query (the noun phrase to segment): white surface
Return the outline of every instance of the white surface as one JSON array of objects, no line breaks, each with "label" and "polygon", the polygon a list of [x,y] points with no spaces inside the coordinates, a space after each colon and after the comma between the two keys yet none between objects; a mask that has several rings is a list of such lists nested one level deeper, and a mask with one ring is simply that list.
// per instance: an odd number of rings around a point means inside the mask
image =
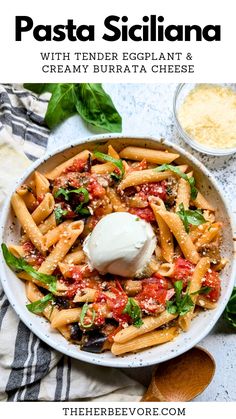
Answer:
[{"label": "white surface", "polygon": [[[152,135],[158,137],[163,137],[172,142],[183,146],[199,159],[214,175],[221,185],[225,196],[235,215],[236,215],[236,176],[235,172],[236,160],[236,155],[225,157],[210,157],[194,151],[181,140],[177,136],[173,125],[172,106],[172,100],[176,85],[172,84],[112,84],[103,86],[110,93],[116,106],[122,115],[123,119],[123,132],[135,135]],[[212,382],[202,395],[194,400],[199,401],[236,401],[236,395],[235,377],[236,365],[236,336],[234,332],[226,326],[223,320],[219,320],[211,334],[206,337],[200,344],[209,350],[215,358],[217,367],[215,376]],[[61,146],[74,140],[97,132],[88,129],[78,116],[74,116],[63,124],[51,135],[48,147],[50,151],[54,150]],[[143,368],[136,371],[132,370],[126,371],[130,374],[134,375],[144,382],[148,382],[150,375],[150,368]]]},{"label": "white surface", "polygon": [[90,264],[102,274],[109,273],[116,275],[127,277],[131,277],[142,271],[150,260],[156,246],[156,240],[154,232],[150,224],[134,215],[126,212],[118,212],[109,214],[102,218],[95,227],[91,234],[85,240],[83,247],[85,253],[88,257]]}]

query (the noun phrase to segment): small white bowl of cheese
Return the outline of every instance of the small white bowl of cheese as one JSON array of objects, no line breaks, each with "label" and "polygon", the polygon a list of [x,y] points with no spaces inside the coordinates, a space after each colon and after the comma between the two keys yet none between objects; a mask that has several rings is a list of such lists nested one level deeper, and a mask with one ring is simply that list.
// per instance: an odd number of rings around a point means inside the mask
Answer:
[{"label": "small white bowl of cheese", "polygon": [[206,154],[221,156],[232,154],[236,152],[236,84],[178,84],[174,98],[173,108],[176,127],[181,137],[191,146],[197,150]]}]

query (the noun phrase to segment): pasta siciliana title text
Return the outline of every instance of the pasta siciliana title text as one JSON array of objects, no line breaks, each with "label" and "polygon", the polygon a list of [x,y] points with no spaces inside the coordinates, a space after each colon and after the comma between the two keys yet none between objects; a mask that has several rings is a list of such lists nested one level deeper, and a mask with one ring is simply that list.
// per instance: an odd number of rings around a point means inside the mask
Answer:
[{"label": "pasta siciliana title text", "polygon": [[[200,26],[196,24],[184,25],[177,23],[169,23],[165,16],[152,15],[140,17],[139,23],[131,24],[129,17],[125,15],[121,16],[111,15],[107,16],[104,20],[104,31],[101,37],[104,41],[112,42],[119,41],[130,41],[139,42],[146,41],[159,42],[168,41],[172,42],[179,41],[198,41],[217,42],[221,41],[221,25],[210,23],[204,26]],[[96,29],[95,25],[83,22],[78,22],[70,18],[54,26],[44,22],[35,22],[31,16],[15,16],[15,41],[24,41],[28,36],[39,42],[48,41],[54,41],[58,42],[66,40],[74,42],[78,41],[83,42],[92,42],[97,40]]]}]

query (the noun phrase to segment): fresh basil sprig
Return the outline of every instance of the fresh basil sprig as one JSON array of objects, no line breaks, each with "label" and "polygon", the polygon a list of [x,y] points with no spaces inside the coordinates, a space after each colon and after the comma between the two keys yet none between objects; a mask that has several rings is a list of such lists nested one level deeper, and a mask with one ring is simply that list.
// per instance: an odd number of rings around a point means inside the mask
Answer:
[{"label": "fresh basil sprig", "polygon": [[97,159],[110,162],[112,163],[119,169],[120,173],[118,176],[116,173],[112,173],[112,177],[113,176],[117,179],[121,179],[123,176],[125,171],[124,168],[123,163],[121,159],[116,159],[111,156],[98,151],[95,151],[93,154]]},{"label": "fresh basil sprig", "polygon": [[111,132],[121,132],[122,128],[122,119],[115,107],[110,96],[104,91],[101,83],[55,83],[43,84],[39,83],[35,84],[27,83],[23,87],[38,94],[48,92],[52,93],[48,106],[45,118],[45,121],[50,130],[66,119],[75,114],[78,113],[86,122],[99,128]]},{"label": "fresh basil sprig", "polygon": [[164,164],[154,169],[155,171],[160,172],[164,171],[169,170],[175,173],[182,178],[188,182],[190,186],[191,190],[191,199],[194,200],[196,199],[198,192],[197,188],[195,186],[195,181],[194,177],[188,177],[187,174],[183,173],[178,167],[168,164]]},{"label": "fresh basil sprig", "polygon": [[178,214],[182,221],[184,225],[186,231],[188,234],[190,229],[189,226],[191,225],[195,225],[197,226],[202,224],[206,222],[201,210],[197,209],[198,210],[185,210],[183,203],[182,202],[179,206],[179,211],[175,212]]},{"label": "fresh basil sprig", "polygon": [[60,224],[62,222],[62,218],[67,215],[68,211],[67,210],[63,210],[61,206],[62,205],[57,205],[54,211],[56,222],[58,224]]},{"label": "fresh basil sprig", "polygon": [[48,285],[49,290],[53,293],[57,292],[56,291],[57,284],[57,280],[56,276],[44,274],[37,271],[22,258],[18,258],[13,255],[8,249],[6,245],[3,242],[1,246],[4,258],[7,264],[12,270],[17,271],[24,271],[30,275],[30,276],[44,284]]},{"label": "fresh basil sprig", "polygon": [[224,317],[227,322],[231,327],[236,328],[236,287],[234,287],[232,294],[229,301],[227,305],[224,313]]},{"label": "fresh basil sprig", "polygon": [[128,301],[123,311],[124,314],[127,314],[131,317],[133,321],[133,325],[136,327],[141,327],[143,323],[142,318],[142,313],[140,308],[136,301],[132,298],[128,298]]},{"label": "fresh basil sprig", "polygon": [[31,312],[36,314],[38,313],[42,313],[45,309],[49,303],[49,302],[54,301],[54,297],[53,294],[49,293],[41,299],[34,302],[26,305],[27,309]]},{"label": "fresh basil sprig", "polygon": [[[82,327],[87,329],[92,327],[93,326],[96,314],[95,310],[91,307],[90,307],[88,303],[85,303],[82,308],[82,309],[80,317],[80,324]],[[87,311],[90,309],[92,313],[92,315],[91,322],[88,324],[84,323],[85,315],[86,317]]]},{"label": "fresh basil sprig", "polygon": [[171,314],[177,314],[181,316],[185,315],[187,313],[194,307],[194,303],[191,297],[192,295],[203,294],[208,294],[211,290],[212,288],[207,286],[203,287],[195,292],[189,294],[190,281],[185,292],[183,294],[183,282],[181,279],[180,281],[176,281],[174,284],[175,294],[175,299],[166,302],[166,307],[167,311]]}]

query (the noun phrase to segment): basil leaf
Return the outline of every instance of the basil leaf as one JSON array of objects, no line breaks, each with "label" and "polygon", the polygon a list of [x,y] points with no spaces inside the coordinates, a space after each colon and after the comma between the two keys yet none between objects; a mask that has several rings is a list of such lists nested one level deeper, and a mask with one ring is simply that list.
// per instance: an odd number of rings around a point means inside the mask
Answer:
[{"label": "basil leaf", "polygon": [[128,298],[128,302],[127,302],[126,306],[123,311],[124,314],[128,314],[132,319],[133,320],[133,324],[135,327],[139,327],[143,324],[142,317],[142,313],[140,308],[136,301],[132,298]]},{"label": "basil leaf", "polygon": [[224,317],[227,322],[231,327],[236,328],[236,287],[234,287],[232,294],[229,301],[227,305],[224,313]]},{"label": "basil leaf", "polygon": [[87,208],[82,206],[82,204],[80,204],[80,205],[76,207],[75,212],[78,214],[88,216],[86,215],[91,215],[90,210]]},{"label": "basil leaf", "polygon": [[1,246],[4,258],[7,264],[12,270],[17,271],[22,271],[22,270],[29,274],[30,276],[44,284],[48,285],[50,291],[54,293],[55,291],[56,293],[57,282],[57,278],[54,276],[41,273],[36,270],[30,265],[22,258],[16,258],[8,249],[7,247],[3,242]]},{"label": "basil leaf", "polygon": [[43,83],[25,83],[23,86],[25,89],[30,90],[38,94],[41,94],[47,92],[53,92],[54,88],[55,90],[56,84],[54,83],[47,83],[49,84]]},{"label": "basil leaf", "polygon": [[42,84],[38,83],[34,84],[26,83],[24,87],[39,94],[46,92],[52,93],[48,106],[45,118],[45,121],[49,128],[53,128],[69,117],[77,113],[87,122],[99,128],[112,132],[121,132],[122,126],[122,120],[113,103],[109,95],[105,92],[100,83],[58,83]]},{"label": "basil leaf", "polygon": [[[107,161],[113,163],[119,170],[121,175],[122,176],[118,178],[121,179],[119,178],[123,177],[125,171],[124,168],[123,163],[121,159],[116,159],[111,156],[108,155],[98,151],[95,151],[93,154],[96,158],[102,160]],[[111,174],[116,176],[118,176],[114,173]]]},{"label": "basil leaf", "polygon": [[166,301],[166,307],[167,311],[171,314],[177,314],[177,306],[176,306],[174,301]]},{"label": "basil leaf", "polygon": [[201,210],[185,210],[182,202],[179,206],[179,211],[177,211],[177,213],[183,222],[185,229],[188,234],[189,230],[189,224],[198,226],[206,222]]},{"label": "basil leaf", "polygon": [[173,314],[177,314],[181,316],[182,316],[189,312],[194,305],[194,304],[188,291],[189,289],[189,284],[184,294],[182,293],[183,289],[183,281],[177,281],[174,283],[175,293],[175,300],[169,301],[166,302],[166,308],[169,313]]},{"label": "basil leaf", "polygon": [[81,83],[76,85],[75,94],[75,106],[77,111],[84,120],[89,123],[110,132],[122,132],[122,121],[121,117],[117,111],[110,97],[104,90],[101,83]]},{"label": "basil leaf", "polygon": [[212,287],[206,286],[204,287],[203,287],[197,291],[196,291],[192,293],[191,294],[191,295],[202,294],[208,294],[212,289]]},{"label": "basil leaf", "polygon": [[54,211],[56,222],[58,224],[62,222],[63,215],[64,216],[66,216],[68,212],[67,210],[63,210],[61,206],[62,205],[57,205]]},{"label": "basil leaf", "polygon": [[90,198],[89,197],[89,193],[87,189],[82,187],[81,188],[70,190],[65,189],[63,188],[59,188],[57,192],[54,195],[57,199],[61,194],[67,202],[69,200],[69,196],[71,193],[80,194],[78,195],[82,194],[83,196],[83,203],[87,203],[88,202]]},{"label": "basil leaf", "polygon": [[183,204],[182,202],[179,206],[179,211],[175,212],[178,214],[182,221],[184,225],[185,229],[186,232],[189,233],[189,224],[187,215],[183,205]]},{"label": "basil leaf", "polygon": [[54,296],[51,294],[47,294],[47,295],[43,297],[43,298],[32,303],[26,305],[27,309],[31,312],[36,314],[38,313],[42,313],[49,303],[50,301],[54,301]]},{"label": "basil leaf", "polygon": [[178,312],[180,316],[182,316],[188,313],[194,306],[194,304],[189,294],[187,292],[182,299],[181,302],[178,307]]},{"label": "basil leaf", "polygon": [[[96,315],[95,310],[91,307],[90,307],[88,303],[85,303],[82,308],[81,314],[80,317],[80,324],[82,327],[87,329],[92,327],[94,323],[94,320]],[[92,318],[90,323],[89,324],[85,324],[84,321],[86,314],[89,309],[92,310]]]},{"label": "basil leaf", "polygon": [[178,167],[168,164],[164,164],[154,169],[155,171],[160,172],[164,171],[169,170],[175,173],[182,178],[188,182],[190,186],[191,190],[191,199],[194,200],[196,199],[198,192],[195,186],[195,181],[194,177],[188,177],[187,174],[183,173]]},{"label": "basil leaf", "polygon": [[55,192],[54,197],[57,198],[62,195],[67,202],[69,199],[69,191],[63,188],[60,188]]}]

